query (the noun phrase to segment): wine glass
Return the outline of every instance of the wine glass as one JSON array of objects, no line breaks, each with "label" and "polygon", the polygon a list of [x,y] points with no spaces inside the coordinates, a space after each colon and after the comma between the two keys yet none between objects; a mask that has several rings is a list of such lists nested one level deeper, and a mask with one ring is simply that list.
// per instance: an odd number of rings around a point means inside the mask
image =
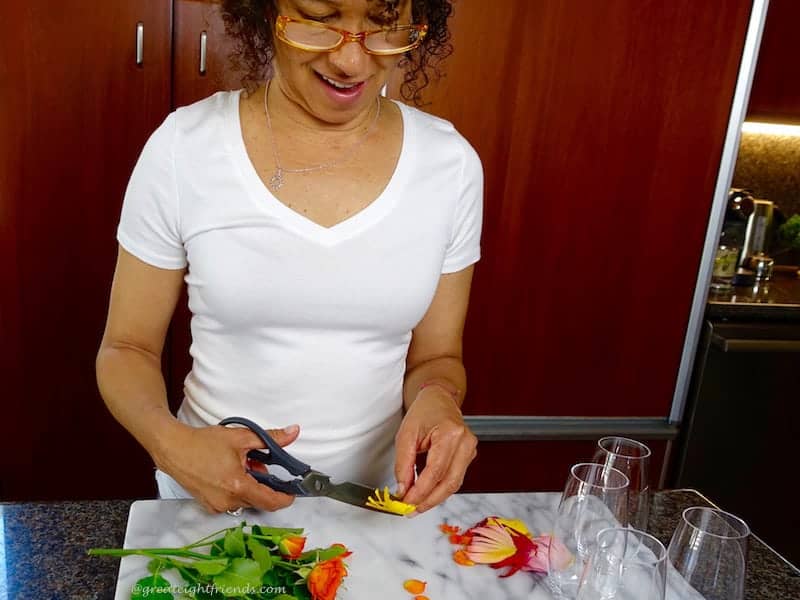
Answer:
[{"label": "wine glass", "polygon": [[617,436],[603,437],[598,442],[598,447],[593,458],[593,462],[616,468],[625,474],[629,478],[628,501],[628,522],[633,528],[644,531],[647,529],[649,513],[649,466],[651,451],[647,446],[635,440]]},{"label": "wine glass", "polygon": [[721,510],[703,507],[692,507],[684,510],[681,520],[673,535],[668,548],[669,559],[680,577],[676,584],[684,587],[687,583],[706,600],[743,600],[747,550],[747,540],[750,533],[748,525],[738,517]]},{"label": "wine glass", "polygon": [[667,551],[660,541],[647,533],[629,528],[609,528],[598,532],[595,551],[588,562],[580,581],[577,600],[664,600],[666,591]]},{"label": "wine glass", "polygon": [[598,531],[612,527],[625,527],[627,523],[627,490],[629,483],[627,477],[615,468],[593,463],[580,463],[571,467],[569,476],[557,510],[552,538],[548,550],[548,573],[547,584],[557,597],[565,599],[576,599],[580,577],[586,562],[595,549]]}]

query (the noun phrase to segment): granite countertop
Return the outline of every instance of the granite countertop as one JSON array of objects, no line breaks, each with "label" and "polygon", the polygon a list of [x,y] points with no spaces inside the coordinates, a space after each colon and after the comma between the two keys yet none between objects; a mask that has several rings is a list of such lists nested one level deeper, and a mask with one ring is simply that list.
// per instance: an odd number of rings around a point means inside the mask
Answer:
[{"label": "granite countertop", "polygon": [[706,316],[711,319],[800,321],[800,278],[787,273],[772,276],[770,280],[756,283],[751,286],[736,286],[729,292],[720,293],[710,290],[706,308]]},{"label": "granite countertop", "polygon": [[[117,559],[85,556],[89,547],[122,547],[132,500],[105,501],[34,502],[28,503],[0,503],[0,598],[106,599],[113,598],[120,564]],[[746,596],[747,600],[800,598],[800,572],[784,561],[755,536],[750,542]],[[442,506],[440,515],[428,513],[411,521],[439,520],[443,516],[451,520],[457,516],[480,512],[488,506],[504,506],[516,517],[539,519],[548,511],[531,503],[558,499],[554,494],[465,494],[454,497]],[[689,506],[711,505],[704,497],[691,490],[660,491],[654,495],[649,530],[666,544],[680,517],[682,510]],[[522,573],[503,581],[504,598],[529,598],[531,588],[530,575]],[[448,578],[440,572],[429,572],[430,586],[447,584]],[[489,573],[493,582],[496,574],[488,570],[461,569],[469,574],[482,577]],[[426,561],[420,558],[420,563],[405,563],[404,572],[427,567]],[[358,599],[354,574],[353,587],[347,592]],[[448,596],[440,592],[429,597],[442,600]],[[299,499],[308,502],[331,501],[324,499]],[[378,551],[372,561],[386,559]],[[311,524],[304,521],[302,525],[312,529]],[[481,598],[488,597],[484,588]],[[531,527],[543,526],[534,522]]]}]

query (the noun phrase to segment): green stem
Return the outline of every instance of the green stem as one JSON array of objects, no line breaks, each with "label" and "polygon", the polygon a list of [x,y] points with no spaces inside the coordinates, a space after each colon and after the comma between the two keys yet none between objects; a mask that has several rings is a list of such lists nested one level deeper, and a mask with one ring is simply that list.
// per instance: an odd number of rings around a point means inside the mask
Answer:
[{"label": "green stem", "polygon": [[[267,527],[259,526],[263,534],[266,536],[272,535],[273,536],[283,536],[287,534],[293,534],[298,535],[303,533],[303,528],[279,528]],[[257,534],[250,533],[249,535],[256,537],[264,537]]]},{"label": "green stem", "polygon": [[188,551],[181,548],[155,548],[123,549],[96,548],[88,550],[88,555],[93,556],[112,556],[121,557],[133,555],[140,555],[155,558],[159,556],[172,556],[204,560],[215,559],[216,557],[200,553]]},{"label": "green stem", "polygon": [[191,544],[183,547],[187,549],[205,545],[211,545],[218,540],[213,540],[209,542],[207,540],[219,535],[232,529],[237,529],[234,527],[228,527],[217,531],[210,534],[202,538]]}]

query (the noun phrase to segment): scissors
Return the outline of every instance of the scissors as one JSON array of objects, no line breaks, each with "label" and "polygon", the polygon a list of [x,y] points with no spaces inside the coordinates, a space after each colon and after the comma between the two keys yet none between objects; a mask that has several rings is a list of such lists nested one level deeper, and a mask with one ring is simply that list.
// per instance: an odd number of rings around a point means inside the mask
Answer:
[{"label": "scissors", "polygon": [[[248,428],[258,436],[269,452],[253,449],[248,452],[247,457],[267,465],[279,465],[297,478],[290,480],[285,480],[268,473],[247,469],[247,473],[263,484],[277,491],[296,496],[324,496],[359,507],[385,514],[394,514],[367,505],[367,500],[376,493],[375,489],[357,483],[347,482],[335,484],[331,482],[329,476],[313,469],[284,450],[270,437],[264,429],[249,419],[234,416],[223,419],[219,424],[223,426],[237,424]],[[393,500],[400,500],[393,496],[389,496]]]}]

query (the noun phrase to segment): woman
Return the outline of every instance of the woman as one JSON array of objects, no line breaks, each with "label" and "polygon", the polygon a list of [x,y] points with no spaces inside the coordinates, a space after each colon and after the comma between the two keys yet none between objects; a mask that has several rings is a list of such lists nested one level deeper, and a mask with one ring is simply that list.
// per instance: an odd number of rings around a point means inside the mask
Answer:
[{"label": "woman", "polygon": [[[381,97],[379,92],[404,55],[412,67],[406,88],[414,91],[415,78],[427,81],[424,68],[447,42],[448,0],[242,0],[223,2],[224,16],[254,74],[269,63],[272,79],[246,92],[223,92],[172,113],[150,138],[130,179],[118,232],[119,250],[106,329],[96,363],[99,389],[111,413],[152,455],[161,497],[194,497],[212,513],[246,506],[275,511],[294,499],[259,484],[245,472],[247,451],[262,445],[248,429],[218,427],[219,420],[235,414],[255,420],[298,458],[333,478],[395,488],[395,493],[423,513],[457,491],[476,452],[476,439],[465,425],[460,409],[466,386],[461,343],[473,267],[479,256],[482,174],[478,156],[449,123]],[[176,419],[169,412],[159,363],[164,339],[184,278],[190,295],[193,367],[185,382],[185,397]],[[416,454],[427,451],[426,465],[415,478]]]}]

